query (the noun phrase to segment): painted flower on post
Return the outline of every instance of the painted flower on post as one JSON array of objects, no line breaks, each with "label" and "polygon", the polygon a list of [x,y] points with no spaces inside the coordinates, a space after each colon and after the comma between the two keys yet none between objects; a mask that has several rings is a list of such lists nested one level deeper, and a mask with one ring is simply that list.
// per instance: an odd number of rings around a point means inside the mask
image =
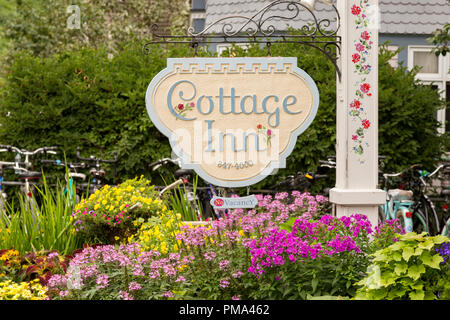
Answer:
[{"label": "painted flower on post", "polygon": [[369,128],[371,124],[369,120],[368,119],[364,119],[362,122],[362,124],[364,128],[364,129],[368,129]]},{"label": "painted flower on post", "polygon": [[355,15],[359,15],[361,12],[361,8],[359,6],[355,5],[354,4],[352,8],[351,11],[352,9],[352,14]]},{"label": "painted flower on post", "polygon": [[368,31],[363,31],[361,34],[361,38],[367,41],[368,40],[370,39],[370,35]]},{"label": "painted flower on post", "polygon": [[357,44],[356,45],[356,50],[359,52],[361,52],[365,50],[365,46],[363,44],[359,43]]},{"label": "painted flower on post", "polygon": [[352,62],[355,63],[359,62],[361,58],[360,54],[356,53],[352,55]]},{"label": "painted flower on post", "polygon": [[369,92],[371,87],[370,84],[366,83],[362,83],[364,84],[361,84],[360,89],[361,91],[369,96],[372,94],[370,93]]}]

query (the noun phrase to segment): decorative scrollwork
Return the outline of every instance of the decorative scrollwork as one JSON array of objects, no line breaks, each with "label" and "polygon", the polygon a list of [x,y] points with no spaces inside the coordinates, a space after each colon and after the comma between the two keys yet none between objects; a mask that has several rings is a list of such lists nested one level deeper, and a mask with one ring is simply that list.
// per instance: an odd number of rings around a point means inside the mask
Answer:
[{"label": "decorative scrollwork", "polygon": [[[216,43],[260,43],[264,44],[289,43],[295,43],[304,44],[316,48],[327,56],[335,67],[340,78],[340,71],[337,65],[337,60],[340,54],[341,37],[337,35],[340,28],[340,16],[335,4],[328,3],[334,11],[336,16],[335,21],[328,19],[318,19],[314,13],[300,0],[276,0],[265,6],[256,13],[250,17],[239,15],[229,16],[218,20],[210,24],[200,32],[195,32],[194,28],[188,27],[186,35],[166,35],[158,34],[158,25],[152,25],[151,30],[153,41],[146,43],[143,47],[144,54],[149,54],[149,45],[157,43],[189,43],[195,50],[199,44]],[[277,31],[274,21],[292,21],[299,18],[303,21],[310,21],[298,28],[299,34],[292,35]],[[273,14],[275,9],[278,14]],[[303,13],[307,17],[301,16]],[[245,37],[249,38],[243,41]]]}]

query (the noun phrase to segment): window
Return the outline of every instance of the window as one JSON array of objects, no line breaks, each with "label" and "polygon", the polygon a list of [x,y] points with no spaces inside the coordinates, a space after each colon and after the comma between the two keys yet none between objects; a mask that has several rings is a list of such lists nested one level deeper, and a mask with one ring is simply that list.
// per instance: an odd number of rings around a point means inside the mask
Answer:
[{"label": "window", "polygon": [[198,33],[204,30],[205,26],[205,19],[194,19],[193,18],[192,23],[194,30],[195,33]]},{"label": "window", "polygon": [[[398,68],[398,53],[397,53],[388,61],[390,65],[394,68]],[[386,48],[391,52],[394,52],[398,50],[398,46],[390,45]]]},{"label": "window", "polygon": [[[216,50],[218,54],[218,56],[221,56],[223,52],[227,49],[232,47],[232,44],[228,43],[226,44],[218,44],[216,48]],[[247,49],[248,47],[248,45],[244,43],[235,43],[233,44],[244,49]]]},{"label": "window", "polygon": [[[421,68],[417,76],[417,78],[426,84],[432,84],[434,88],[440,92],[443,100],[449,101],[450,93],[450,59],[449,55],[445,56],[437,56],[432,52],[433,46],[410,46],[408,49],[408,69],[412,69],[415,65]],[[450,112],[444,109],[438,111],[437,115],[437,119],[441,124],[440,133],[449,132],[450,128],[450,124],[445,122],[450,122]]]}]

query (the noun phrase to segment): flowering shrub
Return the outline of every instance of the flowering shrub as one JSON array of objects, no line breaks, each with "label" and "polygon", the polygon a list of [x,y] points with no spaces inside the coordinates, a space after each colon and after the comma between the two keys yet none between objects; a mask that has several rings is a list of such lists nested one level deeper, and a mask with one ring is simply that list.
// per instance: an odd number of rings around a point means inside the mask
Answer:
[{"label": "flowering shrub", "polygon": [[179,231],[181,226],[180,220],[182,216],[178,213],[174,213],[169,210],[157,216],[150,217],[146,222],[141,218],[134,221],[134,225],[140,227],[136,234],[132,235],[128,238],[128,243],[136,242],[141,246],[143,250],[155,250],[165,254],[179,251],[180,246],[180,242],[175,239],[176,235]]},{"label": "flowering shrub", "polygon": [[46,288],[40,284],[38,279],[28,282],[15,283],[11,280],[0,282],[0,300],[45,300],[48,298],[46,294]]},{"label": "flowering shrub", "polygon": [[[392,244],[399,236],[394,232],[401,231],[395,223],[388,223],[373,231],[367,217],[360,215],[337,218],[322,214],[320,205],[327,201],[323,198],[294,192],[277,194],[273,197],[267,196],[258,196],[259,203],[255,209],[245,211],[241,209],[231,210],[225,219],[209,221],[202,224],[181,224],[179,215],[167,210],[146,220],[139,218],[133,221],[138,232],[128,238],[128,244],[116,245],[99,245],[84,248],[75,254],[64,275],[54,274],[48,282],[48,293],[52,299],[316,299],[320,296],[353,296],[355,289],[352,284],[362,279],[370,262],[369,254],[379,246]],[[369,242],[371,236],[375,241]]]},{"label": "flowering shrub", "polygon": [[19,254],[17,250],[9,249],[11,250],[0,250],[0,281],[5,280],[12,280],[16,282],[38,280],[41,285],[45,286],[48,280],[53,274],[65,272],[68,261],[68,257],[62,257],[57,251],[42,251],[34,253],[29,253],[23,256]]},{"label": "flowering shrub", "polygon": [[184,225],[176,236],[177,240],[181,241],[181,251],[191,257],[191,264],[184,270],[183,275],[190,283],[183,288],[185,292],[185,298],[196,299],[247,299],[251,291],[257,289],[256,278],[247,272],[249,265],[249,258],[248,251],[242,244],[257,233],[265,233],[271,215],[258,215],[246,216],[233,212],[224,220],[216,220],[206,225]]},{"label": "flowering shrub", "polygon": [[[346,296],[352,296],[355,291],[353,283],[360,279],[369,263],[368,254],[373,250],[369,242],[369,237],[373,232],[371,225],[366,216],[356,214],[349,217],[338,218],[326,215],[317,220],[308,220],[304,218],[290,219],[285,225],[285,229],[272,230],[268,236],[252,240],[248,245],[251,257],[251,265],[248,271],[258,277],[261,285],[260,289],[252,294],[252,298],[263,299],[282,299],[286,298],[295,299],[306,299],[311,296],[335,295]],[[287,230],[292,224],[291,231]]]},{"label": "flowering shrub", "polygon": [[53,275],[48,282],[48,293],[52,299],[100,300],[105,299],[111,300],[158,299],[178,298],[183,293],[176,290],[177,286],[182,286],[186,280],[180,274],[190,262],[190,256],[183,257],[179,254],[173,252],[164,258],[157,250],[143,251],[139,244],[129,244],[116,247],[112,245],[101,245],[93,247],[87,247],[75,255],[71,261],[65,275]]},{"label": "flowering shrub", "polygon": [[130,179],[119,185],[114,187],[107,185],[93,194],[86,200],[81,201],[76,207],[72,215],[76,232],[88,242],[107,243],[113,243],[117,241],[117,238],[126,238],[135,231],[132,221],[140,217],[147,217],[159,214],[167,209],[162,200],[156,198],[158,194],[154,189],[154,186],[149,186],[150,182],[141,176],[140,178]]},{"label": "flowering shrub", "polygon": [[401,299],[421,300],[438,299],[450,299],[450,282],[450,271],[448,258],[449,254],[448,249],[449,243],[447,237],[442,236],[428,237],[423,233],[419,235],[413,232],[400,236],[398,241],[387,247],[377,251],[373,255],[373,261],[368,269],[366,277],[357,283],[359,288],[354,299],[386,300]]},{"label": "flowering shrub", "polygon": [[258,204],[256,208],[259,212],[270,212],[280,217],[276,221],[286,220],[290,216],[301,216],[305,218],[310,218],[322,215],[322,211],[328,202],[327,198],[321,195],[314,196],[307,192],[303,193],[296,191],[292,191],[291,193],[285,192],[280,192],[274,195],[276,196],[268,195],[255,195],[258,200]]}]

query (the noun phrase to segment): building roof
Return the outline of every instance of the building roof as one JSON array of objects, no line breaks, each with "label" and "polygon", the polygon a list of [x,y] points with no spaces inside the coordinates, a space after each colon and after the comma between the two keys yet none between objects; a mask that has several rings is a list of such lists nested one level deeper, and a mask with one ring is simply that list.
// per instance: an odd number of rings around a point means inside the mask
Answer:
[{"label": "building roof", "polygon": [[[380,27],[380,33],[389,34],[430,34],[438,28],[442,28],[445,24],[450,22],[450,3],[446,0],[379,0],[381,22]],[[258,13],[261,9],[270,4],[274,0],[206,0],[206,26],[226,17],[233,16],[238,16],[251,17]],[[303,10],[294,20],[271,19],[266,22],[265,26],[272,24],[276,30],[283,31],[287,29],[287,23],[294,28],[299,28],[309,22],[313,21],[310,13],[305,10]],[[318,20],[327,19],[333,20],[336,16],[335,11],[331,7],[324,4],[318,0],[315,7],[315,14]],[[273,7],[265,16],[288,16],[289,12],[286,4]],[[221,33],[226,22],[219,22],[207,31],[210,32]],[[234,29],[247,22],[243,17],[225,21],[233,23]],[[247,27],[254,27],[254,24],[248,22]],[[332,23],[329,28],[334,28]]]}]

